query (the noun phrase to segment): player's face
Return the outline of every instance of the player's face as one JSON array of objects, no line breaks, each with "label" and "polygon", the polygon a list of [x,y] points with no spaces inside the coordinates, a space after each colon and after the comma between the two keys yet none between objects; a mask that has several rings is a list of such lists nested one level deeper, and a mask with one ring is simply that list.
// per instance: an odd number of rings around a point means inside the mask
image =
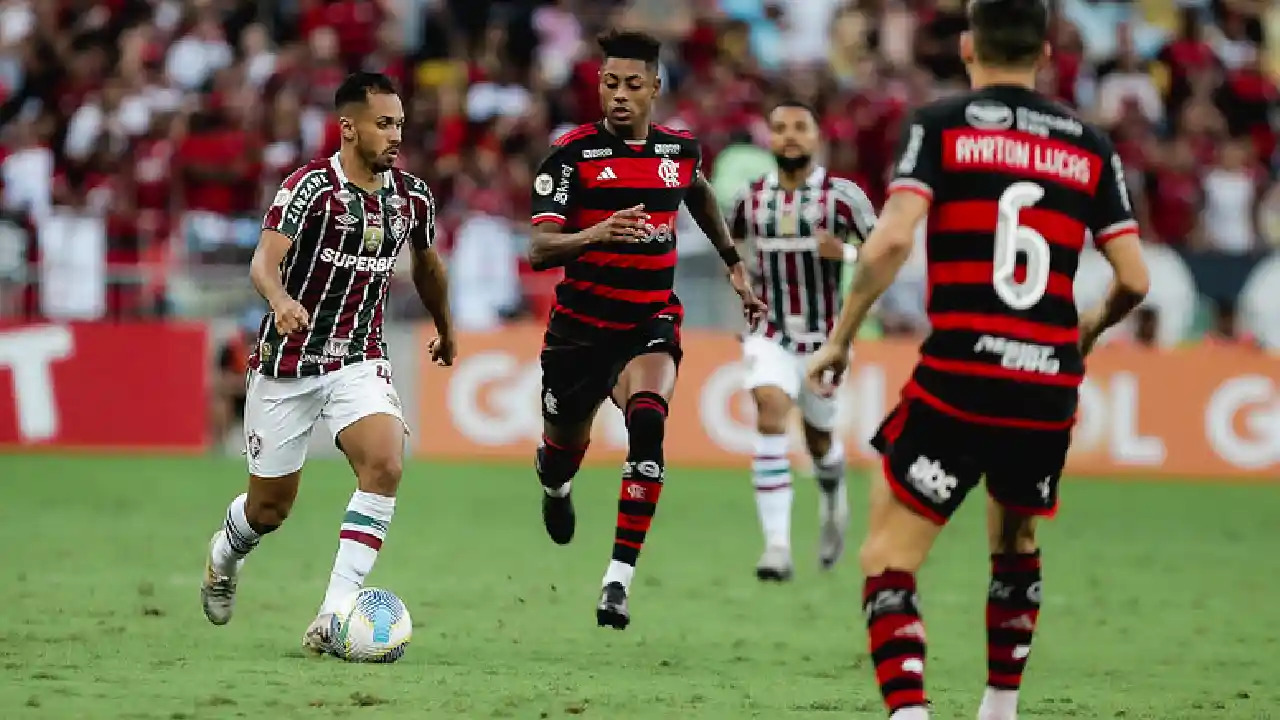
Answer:
[{"label": "player's face", "polygon": [[815,120],[809,111],[803,108],[791,107],[779,107],[769,116],[770,136],[770,147],[781,169],[790,172],[801,168],[808,164],[816,151],[819,140],[819,135]]},{"label": "player's face", "polygon": [[356,106],[349,118],[344,119],[344,138],[354,143],[359,155],[374,172],[385,172],[393,166],[398,156],[402,138],[402,130],[405,118],[401,100],[397,94],[370,94],[365,103]]},{"label": "player's face", "polygon": [[649,67],[642,60],[610,58],[605,61],[600,72],[599,91],[602,111],[612,126],[620,128],[630,128],[647,124],[651,106],[660,88],[660,81],[655,70]]}]

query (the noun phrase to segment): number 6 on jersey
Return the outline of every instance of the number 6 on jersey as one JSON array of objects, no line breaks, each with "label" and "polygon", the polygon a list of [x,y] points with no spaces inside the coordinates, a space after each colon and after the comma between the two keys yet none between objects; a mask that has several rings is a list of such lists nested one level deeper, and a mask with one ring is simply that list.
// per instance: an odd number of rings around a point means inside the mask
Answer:
[{"label": "number 6 on jersey", "polygon": [[[999,197],[997,222],[995,228],[995,246],[992,283],[997,294],[1004,303],[1016,310],[1026,310],[1037,304],[1047,292],[1050,274],[1050,246],[1045,237],[1034,229],[1021,224],[1020,217],[1022,210],[1033,206],[1043,198],[1046,190],[1034,182],[1018,182],[1009,186]],[[1024,280],[1016,280],[1018,253],[1026,255],[1026,271]]]}]

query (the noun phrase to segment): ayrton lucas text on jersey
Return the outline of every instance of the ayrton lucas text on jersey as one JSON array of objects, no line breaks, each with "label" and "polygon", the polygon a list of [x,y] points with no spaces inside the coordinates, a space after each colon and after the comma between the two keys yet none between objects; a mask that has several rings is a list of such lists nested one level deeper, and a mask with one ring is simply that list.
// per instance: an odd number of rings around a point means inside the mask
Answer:
[{"label": "ayrton lucas text on jersey", "polygon": [[950,145],[948,155],[956,165],[996,170],[1005,169],[1015,172],[1030,173],[1091,192],[1096,185],[1098,159],[1094,156],[1082,153],[1065,144],[1034,138],[1021,138],[1010,134],[975,132],[949,132],[946,139]]}]

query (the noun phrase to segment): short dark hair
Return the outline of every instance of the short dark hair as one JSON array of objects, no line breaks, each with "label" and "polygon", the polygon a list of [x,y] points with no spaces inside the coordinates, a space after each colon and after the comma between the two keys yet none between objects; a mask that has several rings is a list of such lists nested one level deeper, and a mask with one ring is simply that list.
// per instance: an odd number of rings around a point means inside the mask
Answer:
[{"label": "short dark hair", "polygon": [[804,110],[809,113],[812,118],[816,121],[818,120],[818,114],[814,106],[802,100],[791,98],[781,100],[776,104],[770,114],[774,111],[783,108],[792,108]]},{"label": "short dark hair", "polygon": [[380,73],[366,72],[357,72],[347,76],[335,91],[335,108],[340,109],[351,104],[364,103],[371,94],[397,94],[397,90],[393,81],[386,75]]},{"label": "short dark hair", "polygon": [[620,30],[616,29],[597,37],[597,43],[606,58],[615,58],[641,60],[651,67],[657,67],[661,50],[661,44],[659,40],[650,34],[638,31]]},{"label": "short dark hair", "polygon": [[1049,35],[1049,0],[969,0],[968,17],[978,61],[998,67],[1020,67],[1032,65],[1039,59]]}]

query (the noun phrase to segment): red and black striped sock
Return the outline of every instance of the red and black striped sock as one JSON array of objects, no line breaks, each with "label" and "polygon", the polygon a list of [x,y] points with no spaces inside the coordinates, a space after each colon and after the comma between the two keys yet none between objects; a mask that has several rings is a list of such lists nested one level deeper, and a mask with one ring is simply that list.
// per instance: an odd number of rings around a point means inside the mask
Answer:
[{"label": "red and black striped sock", "polygon": [[[612,558],[615,562],[634,567],[644,543],[658,504],[664,480],[664,464],[663,445],[668,402],[659,394],[648,392],[638,392],[630,397],[626,405],[625,414],[629,439],[629,450],[624,469],[619,499],[615,541]],[[622,582],[628,584],[629,577]]]},{"label": "red and black striped sock", "polygon": [[1016,690],[1020,688],[1038,618],[1041,599],[1041,560],[1039,551],[1027,554],[992,555],[992,573],[986,609],[988,667],[988,687],[999,690]]},{"label": "red and black striped sock", "polygon": [[541,483],[549,494],[562,497],[568,494],[569,484],[579,469],[587,448],[587,444],[576,448],[562,446],[552,442],[544,435],[537,450],[535,461],[535,468]]},{"label": "red and black striped sock", "polygon": [[870,650],[880,690],[890,714],[906,708],[928,706],[924,683],[926,640],[924,624],[918,606],[914,573],[896,570],[887,570],[880,575],[867,578],[864,587],[864,608],[870,640]]}]

